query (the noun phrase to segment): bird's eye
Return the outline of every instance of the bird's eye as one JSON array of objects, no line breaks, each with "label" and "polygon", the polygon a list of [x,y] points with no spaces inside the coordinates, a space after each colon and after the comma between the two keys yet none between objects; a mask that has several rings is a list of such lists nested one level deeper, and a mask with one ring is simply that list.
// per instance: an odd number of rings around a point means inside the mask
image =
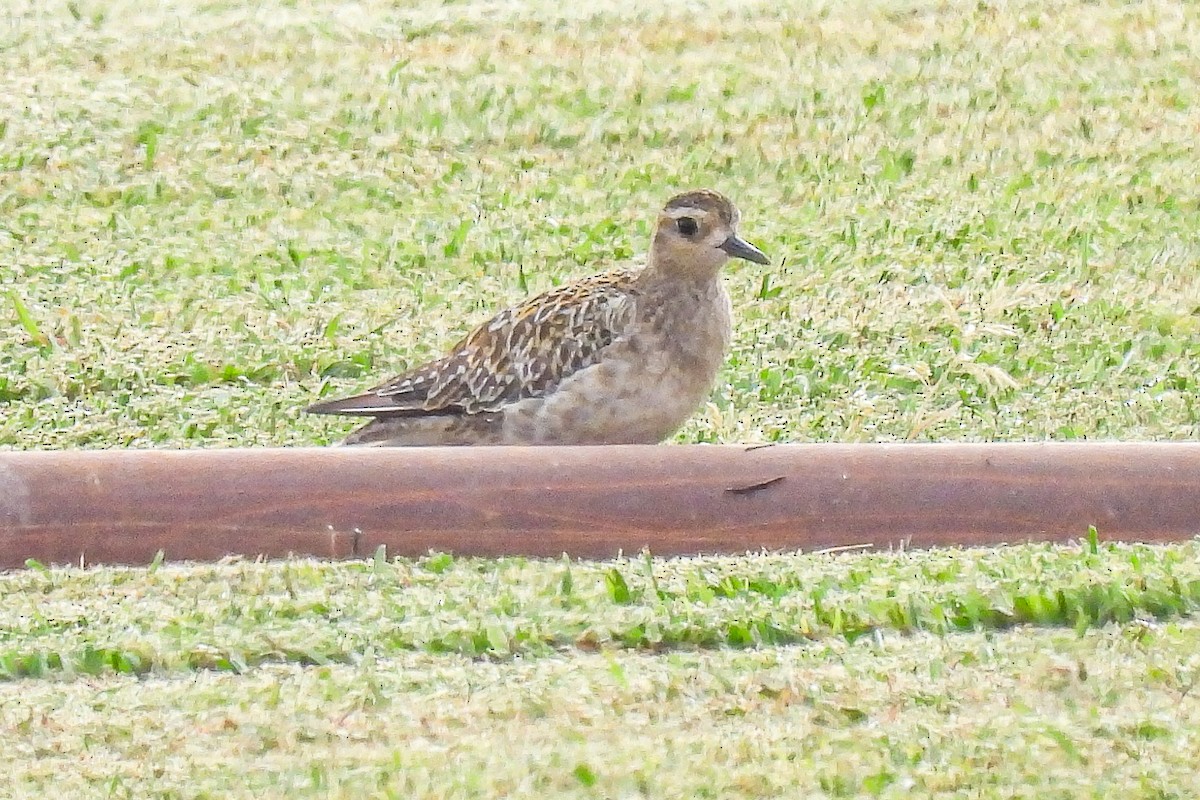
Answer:
[{"label": "bird's eye", "polygon": [[677,220],[678,231],[685,236],[691,236],[696,234],[698,227],[695,219],[688,217],[682,217]]}]

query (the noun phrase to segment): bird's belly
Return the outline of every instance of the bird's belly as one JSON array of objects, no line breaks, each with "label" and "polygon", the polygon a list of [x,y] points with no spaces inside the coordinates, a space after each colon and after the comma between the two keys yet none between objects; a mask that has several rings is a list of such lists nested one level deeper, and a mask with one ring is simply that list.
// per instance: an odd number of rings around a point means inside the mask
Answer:
[{"label": "bird's belly", "polygon": [[709,393],[723,357],[723,351],[703,359],[687,354],[663,352],[648,348],[628,347],[613,357],[584,369],[567,379],[549,396],[522,401],[505,411],[504,438],[510,444],[622,444],[657,443],[672,434],[697,408]]}]

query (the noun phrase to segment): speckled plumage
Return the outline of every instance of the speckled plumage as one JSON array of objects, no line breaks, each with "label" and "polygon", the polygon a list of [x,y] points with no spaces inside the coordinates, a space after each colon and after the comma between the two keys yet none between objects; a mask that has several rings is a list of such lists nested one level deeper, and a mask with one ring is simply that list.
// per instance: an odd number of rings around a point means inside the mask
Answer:
[{"label": "speckled plumage", "polygon": [[766,264],[766,256],[736,235],[737,209],[719,193],[703,190],[672,197],[660,215],[645,270],[608,272],[559,287],[503,311],[473,330],[442,358],[413,369],[358,396],[316,404],[306,411],[375,417],[345,440],[345,444],[400,445],[654,443],[674,433],[710,392],[729,345],[731,322],[730,304],[718,272],[731,255]]}]

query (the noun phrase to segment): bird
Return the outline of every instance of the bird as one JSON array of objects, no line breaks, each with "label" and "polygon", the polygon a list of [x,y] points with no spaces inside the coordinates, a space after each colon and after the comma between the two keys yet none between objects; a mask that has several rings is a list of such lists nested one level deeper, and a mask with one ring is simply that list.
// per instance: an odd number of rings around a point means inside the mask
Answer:
[{"label": "bird", "polygon": [[719,274],[731,257],[765,265],[771,263],[764,252],[738,235],[739,212],[732,202],[719,192],[702,188],[672,196],[659,214],[644,265],[640,270],[617,269],[562,285],[502,311],[476,327],[442,357],[415,367],[359,395],[311,404],[305,412],[373,418],[341,442],[353,446],[534,445],[657,444],[676,432],[711,392],[730,345],[732,330],[732,306]]}]

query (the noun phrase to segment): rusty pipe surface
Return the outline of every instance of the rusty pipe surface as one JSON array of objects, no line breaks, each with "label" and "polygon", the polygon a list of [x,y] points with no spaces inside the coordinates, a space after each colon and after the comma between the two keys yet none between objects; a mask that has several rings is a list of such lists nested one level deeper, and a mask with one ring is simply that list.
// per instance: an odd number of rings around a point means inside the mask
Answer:
[{"label": "rusty pipe surface", "polygon": [[466,555],[606,557],[648,549],[658,555],[818,549],[851,545],[928,547],[1079,538],[1094,524],[1104,540],[1159,541],[1186,539],[1200,532],[1200,443],[1033,443],[1029,444],[839,444],[686,446],[260,449],[165,451],[0,452],[0,568],[18,568],[31,558],[44,563],[147,563],[161,550],[170,560],[213,560],[229,555],[283,557],[292,554],[332,558],[367,557],[382,543],[390,555],[421,555],[432,549]]}]

